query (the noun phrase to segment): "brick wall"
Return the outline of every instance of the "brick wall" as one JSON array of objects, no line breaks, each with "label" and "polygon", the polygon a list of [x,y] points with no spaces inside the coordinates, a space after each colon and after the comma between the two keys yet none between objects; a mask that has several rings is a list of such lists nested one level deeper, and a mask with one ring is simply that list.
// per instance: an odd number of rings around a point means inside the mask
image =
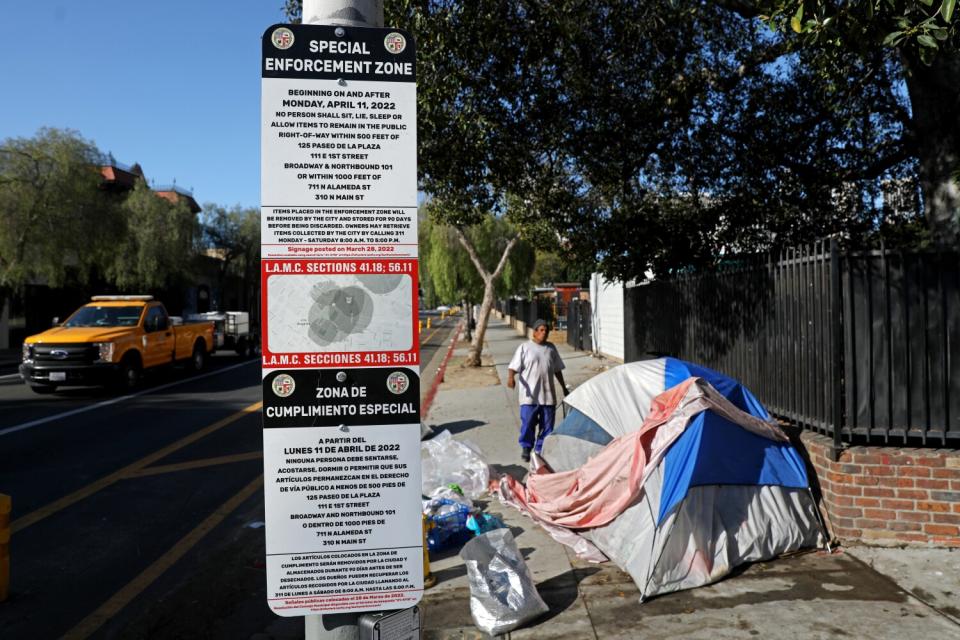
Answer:
[{"label": "brick wall", "polygon": [[851,447],[843,450],[835,463],[831,457],[832,439],[810,432],[804,432],[801,437],[817,476],[822,502],[833,535],[842,541],[859,541],[871,544],[946,547],[960,547],[960,451],[948,450],[878,447]]}]

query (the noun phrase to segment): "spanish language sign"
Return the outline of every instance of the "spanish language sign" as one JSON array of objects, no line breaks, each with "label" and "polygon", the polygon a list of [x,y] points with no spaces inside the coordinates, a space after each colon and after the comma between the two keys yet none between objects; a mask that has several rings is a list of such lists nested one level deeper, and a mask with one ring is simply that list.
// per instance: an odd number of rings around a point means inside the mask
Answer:
[{"label": "spanish language sign", "polygon": [[307,25],[275,25],[266,30],[262,41],[261,164],[263,423],[268,606],[277,614],[289,616],[406,608],[421,600],[423,583],[420,462],[417,242],[415,51],[412,38],[401,30]]}]

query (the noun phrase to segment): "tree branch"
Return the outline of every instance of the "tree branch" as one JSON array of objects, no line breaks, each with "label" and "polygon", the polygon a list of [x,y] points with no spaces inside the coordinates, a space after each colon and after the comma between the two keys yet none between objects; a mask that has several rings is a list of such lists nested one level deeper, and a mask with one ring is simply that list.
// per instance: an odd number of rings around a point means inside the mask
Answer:
[{"label": "tree branch", "polygon": [[877,158],[857,172],[852,177],[867,179],[874,179],[879,177],[886,171],[891,168],[912,157],[913,153],[906,145],[900,144],[886,154]]},{"label": "tree branch", "polygon": [[491,281],[496,280],[500,275],[505,267],[509,255],[513,248],[519,240],[519,236],[515,235],[508,243],[504,250],[498,265],[491,277]]},{"label": "tree branch", "polygon": [[750,19],[758,17],[761,13],[754,3],[747,0],[715,0],[717,5],[730,11],[744,18]]},{"label": "tree branch", "polygon": [[455,225],[454,229],[459,241],[465,248],[470,259],[485,282],[491,277],[489,273],[482,264],[478,255],[461,227]]},{"label": "tree branch", "polygon": [[491,273],[486,270],[474,248],[461,227],[453,227],[456,233],[459,241],[466,250],[472,262],[477,269],[485,283],[490,283],[497,279],[500,275],[505,267],[509,255],[515,245],[519,240],[519,235],[514,235],[505,247],[498,264],[495,270]]}]

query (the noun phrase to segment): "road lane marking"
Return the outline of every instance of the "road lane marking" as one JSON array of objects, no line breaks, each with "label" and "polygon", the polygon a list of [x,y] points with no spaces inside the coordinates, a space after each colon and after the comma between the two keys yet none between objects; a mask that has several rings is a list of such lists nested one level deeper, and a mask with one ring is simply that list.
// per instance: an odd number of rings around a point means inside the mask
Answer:
[{"label": "road lane marking", "polygon": [[435,328],[434,328],[427,338],[420,342],[424,345],[428,343],[430,339],[432,339],[435,334],[442,329],[450,329],[451,327],[446,324],[446,319]]},{"label": "road lane marking", "polygon": [[232,370],[259,361],[251,360],[245,362],[170,383],[131,394],[122,396],[62,413],[49,416],[0,430],[0,437],[31,428],[53,421],[118,403],[123,401],[159,391],[178,385],[198,380]]},{"label": "road lane marking", "polygon": [[11,533],[16,533],[65,508],[127,477],[154,462],[232,423],[261,408],[263,402],[257,402],[198,431],[78,490],[24,516],[14,521],[11,525]]},{"label": "road lane marking", "polygon": [[430,334],[427,338],[422,341],[421,340],[421,344],[427,344],[432,337],[443,327],[436,327]]},{"label": "road lane marking", "polygon": [[260,489],[263,482],[262,474],[255,479],[221,506],[153,563],[62,637],[66,640],[84,640],[94,633],[146,589],[243,503]]},{"label": "road lane marking", "polygon": [[138,478],[175,472],[251,460],[262,459],[263,455],[262,451],[255,451],[246,453],[202,459],[167,465],[148,467],[131,473],[127,475],[127,479]]}]

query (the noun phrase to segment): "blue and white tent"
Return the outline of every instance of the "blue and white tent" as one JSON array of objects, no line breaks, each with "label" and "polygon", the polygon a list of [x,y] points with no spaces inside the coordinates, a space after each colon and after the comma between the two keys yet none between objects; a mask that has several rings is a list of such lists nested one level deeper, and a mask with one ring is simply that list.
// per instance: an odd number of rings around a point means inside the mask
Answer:
[{"label": "blue and white tent", "polygon": [[577,468],[615,438],[636,431],[647,417],[653,398],[691,377],[699,377],[705,380],[738,408],[762,420],[770,420],[769,413],[747,388],[734,379],[711,369],[671,357],[665,357],[620,365],[596,376],[573,391],[564,401],[570,409],[566,417],[544,442],[543,457],[554,471],[563,471]]},{"label": "blue and white tent", "polygon": [[591,467],[585,464],[618,437],[637,432],[647,418],[655,397],[692,377],[694,381],[655,437],[655,446],[660,452],[647,463],[640,495],[611,523],[576,531],[632,576],[644,599],[654,595],[709,584],[728,574],[736,565],[768,559],[803,548],[824,545],[825,537],[802,457],[774,424],[763,405],[738,381],[717,372],[670,357],[620,365],[579,386],[566,400],[571,410],[544,443],[542,459],[555,473]]}]

